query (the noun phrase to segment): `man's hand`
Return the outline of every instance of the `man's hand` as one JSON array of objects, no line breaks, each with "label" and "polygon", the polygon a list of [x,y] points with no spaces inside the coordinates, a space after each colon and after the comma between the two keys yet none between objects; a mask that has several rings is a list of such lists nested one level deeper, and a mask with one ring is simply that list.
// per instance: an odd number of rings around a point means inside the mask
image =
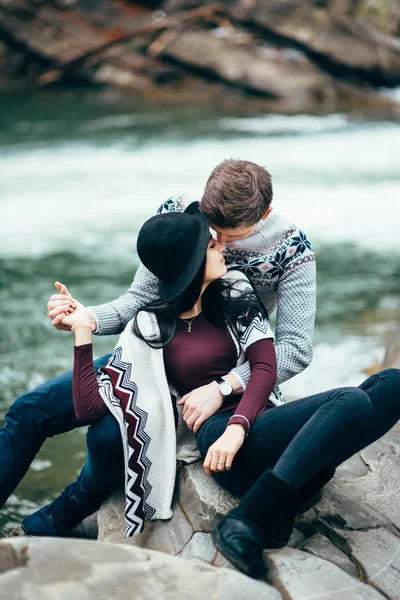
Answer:
[{"label": "man's hand", "polygon": [[55,286],[59,293],[51,296],[47,305],[48,313],[47,311],[48,316],[51,320],[52,325],[57,329],[70,331],[72,325],[63,324],[62,321],[67,314],[71,314],[76,307],[76,303],[66,287],[57,281],[55,282]]},{"label": "man's hand", "polygon": [[208,450],[206,457],[203,464],[203,468],[208,476],[212,476],[212,471],[216,472],[220,472],[231,469],[233,460],[238,451],[242,447],[245,437],[245,431],[242,425],[238,424],[228,425],[225,431]]},{"label": "man's hand", "polygon": [[183,396],[176,404],[183,405],[182,416],[188,427],[196,433],[204,421],[217,412],[223,402],[223,397],[219,389],[218,382],[214,381],[209,384],[200,387]]},{"label": "man's hand", "polygon": [[86,321],[93,322],[93,317],[82,304],[72,297],[66,286],[59,282],[55,282],[55,286],[59,293],[52,295],[47,305],[48,311],[48,315],[51,320],[52,324],[56,329],[70,331],[72,325],[78,322]]}]

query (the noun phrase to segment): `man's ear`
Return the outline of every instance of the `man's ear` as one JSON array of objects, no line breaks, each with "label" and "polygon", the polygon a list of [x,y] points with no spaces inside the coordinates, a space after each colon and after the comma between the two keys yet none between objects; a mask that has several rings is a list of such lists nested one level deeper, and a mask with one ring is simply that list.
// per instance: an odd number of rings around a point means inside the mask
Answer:
[{"label": "man's ear", "polygon": [[268,217],[272,210],[272,207],[269,207],[265,214],[261,217],[261,220],[265,220]]}]

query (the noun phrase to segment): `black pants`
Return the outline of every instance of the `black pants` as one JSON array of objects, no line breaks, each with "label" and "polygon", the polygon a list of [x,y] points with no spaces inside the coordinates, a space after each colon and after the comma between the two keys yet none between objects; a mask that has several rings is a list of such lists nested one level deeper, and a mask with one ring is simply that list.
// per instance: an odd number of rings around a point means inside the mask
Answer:
[{"label": "black pants", "polygon": [[[377,440],[392,428],[400,418],[400,369],[388,369],[369,378],[359,387],[339,388],[302,399],[277,407],[267,409],[258,417],[233,462],[231,470],[213,473],[215,480],[224,488],[239,495],[244,495],[267,469],[273,469],[276,475],[298,488],[302,487],[325,467],[336,467],[359,451]],[[209,447],[221,436],[232,412],[213,415],[202,425],[197,435],[197,445],[204,459]]]}]

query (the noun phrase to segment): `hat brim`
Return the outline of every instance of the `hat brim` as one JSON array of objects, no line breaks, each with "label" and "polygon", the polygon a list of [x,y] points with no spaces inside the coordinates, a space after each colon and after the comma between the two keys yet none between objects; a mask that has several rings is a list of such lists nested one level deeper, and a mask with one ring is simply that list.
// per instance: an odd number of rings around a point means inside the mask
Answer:
[{"label": "hat brim", "polygon": [[196,246],[186,267],[177,279],[170,283],[163,281],[159,279],[158,287],[160,298],[166,302],[170,302],[178,298],[188,288],[195,278],[205,259],[210,237],[209,223],[207,218],[199,211],[199,202],[193,202],[188,206],[184,212],[198,219],[199,225],[200,226]]}]

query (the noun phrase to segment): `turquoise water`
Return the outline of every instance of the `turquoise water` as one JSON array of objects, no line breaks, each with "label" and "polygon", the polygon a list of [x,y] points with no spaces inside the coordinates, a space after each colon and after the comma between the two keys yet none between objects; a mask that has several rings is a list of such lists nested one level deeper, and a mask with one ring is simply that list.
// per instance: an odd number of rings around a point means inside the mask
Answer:
[{"label": "turquoise water", "polygon": [[[209,171],[224,157],[243,157],[267,166],[274,178],[274,209],[284,213],[309,234],[317,254],[318,278],[318,303],[314,359],[311,367],[286,385],[286,393],[299,396],[338,385],[360,382],[365,370],[382,358],[385,338],[399,317],[400,275],[400,249],[398,230],[400,219],[400,124],[391,122],[372,122],[336,115],[324,118],[304,116],[295,117],[263,116],[248,118],[213,110],[176,110],[133,106],[88,94],[50,93],[25,96],[17,95],[0,96],[0,279],[1,323],[0,420],[16,397],[71,367],[73,340],[71,335],[53,330],[46,316],[46,304],[54,281],[60,278],[83,303],[96,304],[115,298],[127,289],[136,269],[135,238],[140,225],[168,196],[185,191],[200,196]],[[20,521],[21,516],[54,497],[75,476],[84,460],[84,429],[48,441],[14,496],[0,513],[0,532],[4,532]],[[116,338],[96,338],[95,353],[99,356],[111,350]]]}]

